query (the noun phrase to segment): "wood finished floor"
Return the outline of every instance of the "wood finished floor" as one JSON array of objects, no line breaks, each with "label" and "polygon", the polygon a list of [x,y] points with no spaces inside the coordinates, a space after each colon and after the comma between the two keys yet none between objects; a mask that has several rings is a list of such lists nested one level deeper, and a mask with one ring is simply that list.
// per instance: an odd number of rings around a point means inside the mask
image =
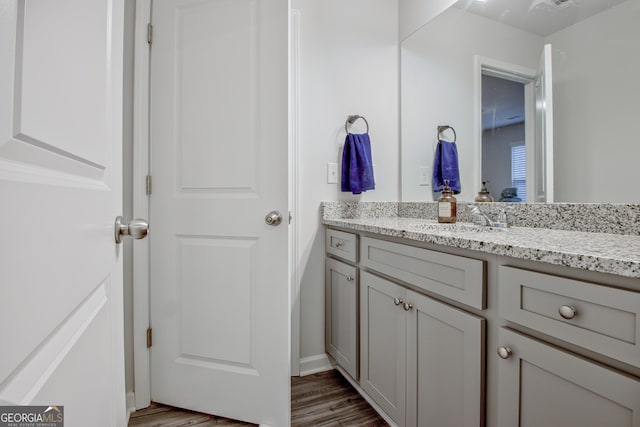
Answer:
[{"label": "wood finished floor", "polygon": [[[292,403],[292,427],[384,427],[389,426],[337,371],[329,371],[303,377],[292,377],[291,393]],[[206,427],[213,426],[236,427],[256,426],[256,425],[153,403],[150,407],[136,412],[132,414],[128,427]]]}]

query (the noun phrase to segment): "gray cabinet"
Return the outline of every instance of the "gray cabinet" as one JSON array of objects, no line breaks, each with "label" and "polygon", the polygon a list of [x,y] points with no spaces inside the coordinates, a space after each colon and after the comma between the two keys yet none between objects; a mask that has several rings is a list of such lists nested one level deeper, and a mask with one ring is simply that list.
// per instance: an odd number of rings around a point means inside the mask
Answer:
[{"label": "gray cabinet", "polygon": [[363,389],[382,409],[392,420],[400,426],[405,426],[406,372],[406,315],[402,307],[405,296],[405,288],[394,283],[363,271],[360,278],[360,297],[361,319],[360,328],[361,346],[361,361],[360,384]]},{"label": "gray cabinet", "polygon": [[498,427],[531,426],[597,427],[640,427],[640,380],[621,373],[505,328],[500,329],[501,355],[504,359],[499,362]]},{"label": "gray cabinet", "polygon": [[458,426],[484,426],[484,342],[485,320],[481,318],[412,291],[406,292],[407,313],[407,426],[419,427]]},{"label": "gray cabinet", "polygon": [[378,405],[400,426],[479,426],[484,424],[483,376],[484,372],[484,319],[447,305],[385,279],[363,272],[361,278],[361,386]]},{"label": "gray cabinet", "polygon": [[399,427],[460,426],[587,426],[640,427],[640,282],[623,281],[616,277],[498,256],[478,255],[471,251],[441,252],[436,245],[410,244],[328,229],[327,234],[327,251],[334,259],[327,260],[327,350],[350,375],[357,379],[365,395]]},{"label": "gray cabinet", "polygon": [[325,349],[347,373],[357,380],[359,375],[358,367],[358,283],[357,270],[354,266],[329,258],[326,261],[325,275],[326,279],[325,330]]}]

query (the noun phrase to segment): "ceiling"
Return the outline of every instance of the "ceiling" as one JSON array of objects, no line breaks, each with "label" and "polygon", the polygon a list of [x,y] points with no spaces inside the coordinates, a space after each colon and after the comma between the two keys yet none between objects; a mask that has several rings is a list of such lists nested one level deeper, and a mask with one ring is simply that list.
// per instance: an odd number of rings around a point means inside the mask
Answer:
[{"label": "ceiling", "polygon": [[623,2],[628,0],[459,0],[454,6],[472,13],[545,37]]}]

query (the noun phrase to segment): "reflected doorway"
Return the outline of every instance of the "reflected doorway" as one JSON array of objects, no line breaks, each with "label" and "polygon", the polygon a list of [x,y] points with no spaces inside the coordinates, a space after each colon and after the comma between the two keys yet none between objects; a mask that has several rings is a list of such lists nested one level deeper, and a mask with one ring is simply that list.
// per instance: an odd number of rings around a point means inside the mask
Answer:
[{"label": "reflected doorway", "polygon": [[525,105],[525,84],[521,81],[513,81],[506,76],[499,76],[494,73],[486,73],[483,69],[482,78],[482,180],[487,182],[487,186],[494,201],[509,202],[527,202],[527,158],[525,126],[526,122]]}]

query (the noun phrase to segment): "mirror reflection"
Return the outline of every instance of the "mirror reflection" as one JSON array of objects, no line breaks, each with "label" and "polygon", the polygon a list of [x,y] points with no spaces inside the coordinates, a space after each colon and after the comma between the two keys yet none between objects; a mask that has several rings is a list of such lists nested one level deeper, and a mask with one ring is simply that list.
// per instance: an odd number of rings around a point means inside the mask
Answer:
[{"label": "mirror reflection", "polygon": [[[438,125],[449,124],[456,130],[462,190],[458,200],[474,201],[485,180],[493,200],[581,202],[640,202],[640,193],[633,184],[640,183],[640,169],[636,165],[640,152],[640,82],[640,1],[558,0],[461,0],[402,41],[401,93],[402,99],[402,199],[407,202],[433,199],[430,179]],[[552,84],[536,81],[545,70],[542,60],[546,45],[549,51],[548,76]]]}]

